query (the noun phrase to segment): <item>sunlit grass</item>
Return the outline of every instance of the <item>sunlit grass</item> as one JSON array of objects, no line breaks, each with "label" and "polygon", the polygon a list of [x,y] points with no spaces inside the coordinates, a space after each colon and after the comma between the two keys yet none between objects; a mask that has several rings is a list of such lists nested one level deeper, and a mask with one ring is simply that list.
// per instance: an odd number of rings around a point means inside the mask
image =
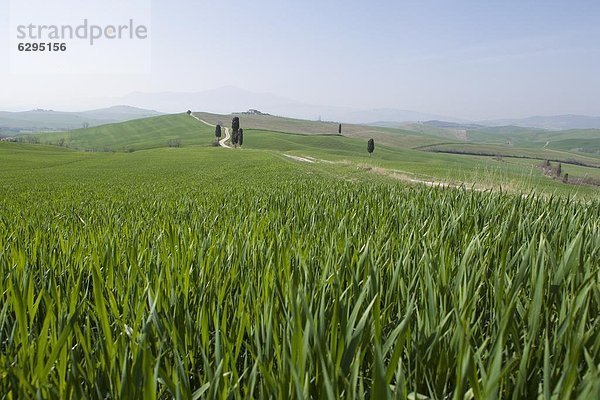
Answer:
[{"label": "sunlit grass", "polygon": [[301,165],[264,152],[167,150],[85,158],[82,162],[36,169],[10,170],[0,184],[0,392],[7,398],[403,398],[418,394],[433,398],[596,398],[600,387],[600,309],[600,205],[596,199],[582,204],[565,198],[542,198],[454,189],[440,189],[383,182],[348,182],[318,173],[318,166]]}]

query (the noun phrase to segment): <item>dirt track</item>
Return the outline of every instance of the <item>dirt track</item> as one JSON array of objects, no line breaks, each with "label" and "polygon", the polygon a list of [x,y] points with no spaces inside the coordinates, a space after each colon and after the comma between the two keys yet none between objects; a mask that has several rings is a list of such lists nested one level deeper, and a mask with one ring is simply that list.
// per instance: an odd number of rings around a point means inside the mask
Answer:
[{"label": "dirt track", "polygon": [[[227,148],[231,148],[230,146],[225,143],[231,138],[229,128],[225,127],[224,128],[225,132],[225,136],[223,139],[219,140],[219,145],[222,147]],[[191,116],[200,122],[204,124],[212,127],[216,127],[216,125],[211,124],[197,117],[192,114],[190,114]]]}]

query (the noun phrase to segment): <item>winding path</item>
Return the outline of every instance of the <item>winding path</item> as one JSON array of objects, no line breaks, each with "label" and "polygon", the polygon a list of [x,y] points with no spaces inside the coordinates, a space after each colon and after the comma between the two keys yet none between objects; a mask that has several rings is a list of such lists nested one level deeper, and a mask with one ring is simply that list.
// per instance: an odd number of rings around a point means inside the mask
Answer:
[{"label": "winding path", "polygon": [[[223,127],[225,131],[225,136],[223,139],[219,140],[219,145],[222,147],[227,148],[231,148],[230,146],[225,143],[231,138],[229,128],[225,127]],[[193,113],[189,115],[194,118],[200,122],[204,124],[212,127],[216,127],[216,125],[211,124],[197,117],[196,117]]]}]

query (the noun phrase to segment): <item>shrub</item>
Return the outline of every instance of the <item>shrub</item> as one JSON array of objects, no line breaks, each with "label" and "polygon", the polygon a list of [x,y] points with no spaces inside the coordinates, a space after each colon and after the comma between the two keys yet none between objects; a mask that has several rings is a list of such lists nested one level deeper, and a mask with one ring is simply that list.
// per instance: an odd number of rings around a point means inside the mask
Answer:
[{"label": "shrub", "polygon": [[174,148],[178,148],[181,147],[181,141],[178,139],[169,139],[167,143],[168,147]]}]

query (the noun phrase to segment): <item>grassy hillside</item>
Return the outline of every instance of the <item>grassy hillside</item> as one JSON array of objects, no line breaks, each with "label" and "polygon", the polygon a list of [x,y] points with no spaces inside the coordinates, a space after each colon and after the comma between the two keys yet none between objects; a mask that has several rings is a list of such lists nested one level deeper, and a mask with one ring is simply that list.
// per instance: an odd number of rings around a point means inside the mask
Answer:
[{"label": "grassy hillside", "polygon": [[231,121],[234,116],[240,117],[243,127],[249,129],[271,130],[292,133],[315,134],[330,134],[334,135],[338,133],[338,123],[311,121],[281,117],[266,115],[249,115],[235,114],[225,115],[197,112],[193,113],[197,117],[212,124],[222,123],[226,126],[231,126]]},{"label": "grassy hillside", "polygon": [[600,138],[587,139],[577,138],[571,139],[557,140],[550,142],[548,146],[549,148],[562,150],[589,154],[591,156],[600,157]]},{"label": "grassy hillside", "polygon": [[[279,154],[286,153],[320,159],[320,164],[334,163],[343,170],[341,174],[354,175],[353,169],[369,170],[371,174],[412,182],[425,182],[432,184],[465,185],[479,189],[501,188],[521,192],[537,191],[543,193],[575,194],[585,196],[598,191],[596,187],[575,187],[545,176],[539,165],[541,160],[548,158],[552,160],[575,161],[587,165],[600,165],[600,161],[594,158],[548,149],[530,149],[496,145],[444,143],[444,139],[396,129],[355,126],[344,126],[344,135],[315,133],[319,127],[327,124],[265,116],[248,116],[242,115],[242,125],[246,131],[244,147],[259,150],[267,150]],[[214,141],[214,129],[184,114],[180,114],[140,120],[63,133],[36,135],[44,143],[61,143],[73,149],[86,150],[127,152],[153,148],[167,147],[171,141],[182,146],[211,146]],[[305,129],[314,133],[304,134],[252,129],[253,124],[268,124],[270,120],[278,122],[274,126],[284,126],[293,131]],[[562,170],[574,178],[596,178],[598,171],[575,168],[565,165]],[[196,114],[209,123],[225,122],[229,116]],[[374,157],[369,157],[366,151],[366,139],[373,136],[377,142]],[[469,156],[438,153],[430,151],[470,151],[481,156]],[[484,156],[501,154],[508,156],[500,161]],[[509,155],[524,158],[526,162],[508,158]],[[436,143],[424,147],[422,143]],[[354,131],[352,136],[346,130]]]},{"label": "grassy hillside", "polygon": [[[8,398],[349,398],[470,398],[535,398],[543,391],[557,398],[592,398],[598,383],[600,288],[600,206],[596,195],[582,201],[405,184],[348,163],[301,162],[284,157],[279,150],[296,142],[293,152],[361,163],[370,159],[357,153],[362,142],[350,138],[288,135],[251,130],[247,143],[260,149],[233,150],[195,146],[146,150],[133,153],[84,153],[38,145],[0,144],[0,343],[0,391]],[[392,163],[396,149],[378,147],[372,162]],[[459,158],[407,150],[401,156]]]},{"label": "grassy hillside", "polygon": [[[549,131],[537,129],[514,127],[480,127],[466,126],[462,129],[460,123],[448,126],[423,124],[403,124],[404,129],[398,128],[343,124],[342,133],[343,137],[364,140],[374,138],[378,144],[401,150],[412,149],[470,153],[493,156],[497,155],[556,160],[566,162],[578,162],[588,165],[600,165],[600,130]],[[210,145],[213,138],[212,129],[183,114],[137,120],[121,124],[112,124],[95,128],[75,130],[67,133],[57,133],[37,135],[42,143],[55,144],[62,142],[71,148],[82,150],[109,151],[130,151],[167,146],[170,141],[175,141],[181,145]],[[238,115],[242,121],[242,127],[246,130],[271,131],[281,133],[322,136],[327,135],[338,136],[338,123],[310,121],[263,115]],[[199,118],[212,124],[220,123],[229,127],[233,115],[222,115],[206,113],[193,113]],[[293,145],[303,146],[297,142]]]},{"label": "grassy hillside", "polygon": [[[165,147],[170,140],[179,140],[182,146],[193,145],[210,145],[214,137],[214,129],[184,114],[180,114],[136,120],[124,123],[106,125],[98,127],[59,133],[48,133],[35,135],[41,143],[57,145],[62,142],[70,148],[81,150],[106,151],[133,151],[150,148]],[[241,115],[242,127],[246,130],[257,130],[306,135],[326,135],[337,136],[338,124],[322,122],[316,122],[269,116]],[[373,127],[357,125],[343,125],[343,137],[367,140],[372,137],[376,138],[378,143],[399,149],[412,148],[439,143],[443,139],[399,129]],[[222,122],[225,126],[230,126],[232,116],[203,113],[194,113],[197,117],[211,124]]]},{"label": "grassy hillside", "polygon": [[410,124],[399,124],[403,128],[426,135],[446,139],[443,141],[454,143],[459,147],[461,143],[488,145],[510,146],[504,148],[504,154],[511,151],[517,152],[523,149],[536,150],[542,151],[548,149],[577,154],[587,157],[600,157],[600,129],[589,129],[554,131],[534,128],[527,128],[512,126],[487,127],[476,125],[466,125],[446,123],[437,121],[431,121],[426,123]]},{"label": "grassy hillside", "polygon": [[37,136],[42,143],[57,144],[63,139],[65,145],[72,149],[98,151],[131,151],[169,146],[169,141],[179,141],[181,146],[194,145],[210,145],[214,135],[214,129],[203,124],[185,114],[172,115],[155,117],[85,129],[80,129],[63,133],[45,133]]},{"label": "grassy hillside", "polygon": [[[527,193],[531,191],[564,195],[572,195],[591,196],[600,194],[600,188],[588,186],[579,187],[565,184],[558,180],[547,177],[539,167],[541,160],[522,158],[507,158],[498,160],[491,157],[433,153],[410,149],[401,149],[377,144],[375,152],[371,158],[366,151],[366,142],[358,139],[327,135],[296,135],[265,131],[248,130],[245,134],[244,149],[259,149],[289,154],[316,160],[322,168],[331,167],[331,163],[341,169],[339,173],[343,176],[353,176],[357,170],[368,171],[373,175],[378,175],[407,182],[441,183],[456,186],[464,185],[478,189],[500,189]],[[562,173],[569,173],[571,177],[587,177],[600,178],[600,169],[569,165],[564,164]]]},{"label": "grassy hillside", "polygon": [[[544,159],[546,150],[557,150],[566,154],[551,154],[556,159],[578,158],[569,153],[581,156],[583,160],[592,157],[600,158],[600,130],[589,129],[585,130],[551,131],[541,129],[510,126],[486,127],[473,125],[447,124],[441,123],[437,123],[401,124],[397,127],[390,127],[344,124],[342,134],[347,137],[363,139],[375,138],[379,143],[400,149],[419,148],[441,144],[452,144],[460,148],[462,143],[500,146],[503,155],[527,156]],[[333,123],[299,120],[272,116],[250,115],[236,115],[242,118],[242,126],[247,129],[303,134],[332,135],[337,134],[338,124]],[[199,117],[214,124],[221,122],[229,127],[232,115],[221,115],[205,113],[194,113]]]},{"label": "grassy hillside", "polygon": [[547,148],[566,151],[595,154],[600,155],[599,149],[600,145],[600,130],[593,129],[581,130],[550,131],[544,130],[508,127],[501,127],[497,128],[490,128],[468,131],[468,135],[471,142],[488,143],[496,143],[505,144],[509,143],[513,146],[535,149],[543,149]]},{"label": "grassy hillside", "polygon": [[[338,123],[301,120],[281,117],[262,115],[224,115],[195,112],[196,117],[213,124],[222,123],[226,126],[231,126],[231,119],[235,116],[240,117],[242,128],[248,129],[308,135],[312,134],[321,135],[338,135]],[[342,124],[342,136],[367,140],[373,137],[380,143],[397,148],[410,148],[438,143],[442,138],[430,135],[423,135],[417,132],[401,129],[349,124]]]},{"label": "grassy hillside", "polygon": [[464,143],[460,144],[452,143],[445,143],[421,147],[420,150],[435,152],[441,152],[470,155],[501,156],[506,157],[527,158],[541,160],[547,160],[575,164],[579,164],[596,168],[600,168],[600,158],[590,154],[580,154],[547,148],[545,149],[535,149],[502,145],[486,144]]}]

